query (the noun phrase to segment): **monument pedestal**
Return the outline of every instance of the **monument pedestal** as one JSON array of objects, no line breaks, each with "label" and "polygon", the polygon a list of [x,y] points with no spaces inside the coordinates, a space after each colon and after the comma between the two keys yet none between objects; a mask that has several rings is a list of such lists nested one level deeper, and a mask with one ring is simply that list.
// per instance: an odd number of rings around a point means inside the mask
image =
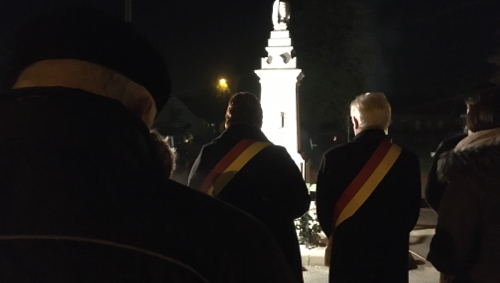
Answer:
[{"label": "monument pedestal", "polygon": [[272,143],[285,147],[292,158],[304,174],[305,168],[304,160],[299,153],[300,147],[300,135],[298,99],[298,89],[301,80],[304,76],[301,70],[296,68],[296,58],[292,58],[293,47],[287,25],[289,17],[289,7],[287,1],[276,1],[274,6],[273,15],[273,21],[275,30],[271,32],[266,49],[268,56],[262,59],[262,69],[254,71],[260,77],[261,89],[261,104],[263,111],[263,123],[262,130]]},{"label": "monument pedestal", "polygon": [[298,98],[297,91],[300,81],[303,77],[302,73],[300,69],[262,69],[255,72],[260,77],[261,89],[261,103],[263,111],[263,123],[262,130],[271,142],[285,147],[298,166],[302,169],[304,161],[299,153],[300,145],[299,123]]}]

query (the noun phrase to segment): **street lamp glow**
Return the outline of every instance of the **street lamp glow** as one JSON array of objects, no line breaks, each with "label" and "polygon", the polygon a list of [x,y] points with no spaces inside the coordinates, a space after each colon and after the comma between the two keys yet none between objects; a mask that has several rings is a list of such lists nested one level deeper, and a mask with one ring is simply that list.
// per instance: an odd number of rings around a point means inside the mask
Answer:
[{"label": "street lamp glow", "polygon": [[229,91],[228,84],[227,85],[227,80],[224,78],[223,78],[219,80],[219,83],[217,87],[218,89],[221,93],[225,93],[225,92]]}]

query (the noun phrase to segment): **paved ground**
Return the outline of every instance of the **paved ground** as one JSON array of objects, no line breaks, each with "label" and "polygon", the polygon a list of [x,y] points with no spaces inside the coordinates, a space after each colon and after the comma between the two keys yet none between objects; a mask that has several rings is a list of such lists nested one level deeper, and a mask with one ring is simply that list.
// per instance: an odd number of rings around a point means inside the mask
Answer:
[{"label": "paved ground", "polygon": [[[418,269],[409,271],[410,283],[426,283],[439,282],[439,272],[428,262],[425,259],[429,249],[430,240],[434,234],[434,229],[436,221],[436,214],[431,210],[423,207],[421,210],[419,221],[410,235],[410,250],[417,261]],[[307,270],[304,274],[305,283],[324,283],[328,282],[328,267],[324,267],[324,248],[305,249],[305,247],[301,246],[302,257],[303,263]]]},{"label": "paved ground", "polygon": [[[437,270],[428,262],[414,254],[414,258],[418,260],[418,269],[413,270],[409,271],[409,283],[426,283],[439,282],[439,274]],[[328,267],[321,265],[305,265],[307,271],[303,272],[304,276],[305,283],[328,283]]]}]

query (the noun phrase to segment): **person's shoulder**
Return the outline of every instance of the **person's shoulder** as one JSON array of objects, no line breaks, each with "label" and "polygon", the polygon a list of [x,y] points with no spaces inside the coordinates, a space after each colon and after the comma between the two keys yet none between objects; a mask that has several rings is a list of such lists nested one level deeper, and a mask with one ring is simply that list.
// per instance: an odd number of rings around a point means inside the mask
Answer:
[{"label": "person's shoulder", "polygon": [[401,149],[401,154],[412,158],[418,158],[417,154],[411,150],[396,143],[396,145],[398,145]]},{"label": "person's shoulder", "polygon": [[391,137],[391,140],[392,144],[400,148],[401,150],[400,156],[404,156],[408,158],[414,159],[418,159],[418,157],[416,153],[409,149],[405,146],[400,144],[398,141],[399,140],[393,140]]},{"label": "person's shoulder", "polygon": [[200,152],[203,152],[209,150],[214,146],[214,142],[212,140],[211,142],[204,144],[201,146]]},{"label": "person's shoulder", "polygon": [[212,155],[217,153],[224,149],[223,148],[223,147],[219,141],[215,139],[207,143],[202,145],[199,152],[199,155],[206,157],[208,156],[212,157]]},{"label": "person's shoulder", "polygon": [[262,224],[248,214],[224,202],[171,180],[164,180],[160,191],[165,197],[164,199],[176,208],[178,212],[192,215],[194,210],[197,218],[203,220],[203,222],[212,224],[212,228],[218,226],[222,228],[224,226],[232,228],[230,229],[224,228],[224,230],[229,230],[228,234],[237,234],[244,231],[247,235],[257,233],[259,229],[264,229]]},{"label": "person's shoulder", "polygon": [[467,137],[467,133],[461,133],[450,137],[444,140],[443,140],[441,144],[456,144],[460,141],[466,137]]},{"label": "person's shoulder", "polygon": [[401,161],[402,161],[407,164],[411,164],[417,166],[419,166],[419,159],[418,155],[414,152],[404,147],[401,147],[401,152],[398,159]]},{"label": "person's shoulder", "polygon": [[272,144],[270,144],[270,145],[263,149],[263,152],[271,154],[287,156],[290,156],[287,150],[284,146]]},{"label": "person's shoulder", "polygon": [[274,170],[271,168],[278,168],[281,166],[286,166],[283,168],[290,168],[290,166],[294,168],[296,167],[295,162],[292,157],[292,156],[285,147],[278,145],[271,144],[265,148],[256,156],[255,161],[261,164],[265,164],[263,168],[267,168],[269,170]]},{"label": "person's shoulder", "polygon": [[441,142],[438,146],[436,153],[437,154],[453,149],[461,140],[467,136],[467,134],[463,133],[456,135],[448,138],[442,141]]},{"label": "person's shoulder", "polygon": [[223,132],[218,136],[211,140],[210,142],[206,143],[202,146],[202,150],[206,152],[207,151],[213,151],[217,152],[222,151],[226,151],[230,149],[236,145],[242,139],[236,139],[228,135],[227,132]]},{"label": "person's shoulder", "polygon": [[356,144],[355,144],[351,142],[345,142],[347,143],[340,144],[332,147],[327,150],[323,153],[323,158],[327,159],[337,157],[344,155],[348,155],[352,153],[356,148]]},{"label": "person's shoulder", "polygon": [[[241,279],[246,277],[250,278],[240,282],[290,282],[288,281],[279,281],[290,276],[285,260],[269,230],[264,224],[248,214],[220,200],[197,191],[171,180],[165,180],[150,199],[153,204],[148,203],[148,207],[154,210],[148,214],[154,216],[153,222],[161,226],[160,230],[166,232],[163,236],[163,241],[169,241],[178,245],[173,249],[190,251],[185,257],[190,258],[203,256],[208,263],[202,265],[206,267],[216,267],[216,273],[226,269],[228,273]],[[253,269],[245,266],[245,262],[252,264],[252,267],[261,270],[262,274],[255,274]],[[178,247],[183,244],[189,247]],[[263,280],[268,277],[269,281]]]}]

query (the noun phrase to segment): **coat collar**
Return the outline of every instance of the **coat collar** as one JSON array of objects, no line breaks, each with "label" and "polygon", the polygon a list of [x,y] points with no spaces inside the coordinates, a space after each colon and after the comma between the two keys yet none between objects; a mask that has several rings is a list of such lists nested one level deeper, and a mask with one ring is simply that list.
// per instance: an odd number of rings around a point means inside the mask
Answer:
[{"label": "coat collar", "polygon": [[457,151],[451,150],[440,155],[437,165],[437,170],[438,178],[443,181],[447,180],[448,181],[452,180],[458,176],[469,176],[478,180],[498,175],[500,171],[500,163],[497,161],[500,160],[500,143],[498,143],[475,147],[471,147],[461,151]]},{"label": "coat collar", "polygon": [[68,147],[72,148],[75,152],[87,152],[98,153],[104,158],[112,158],[135,168],[143,168],[152,172],[161,169],[158,165],[160,161],[155,151],[147,126],[119,101],[80,90],[60,87],[42,87],[38,88],[24,88],[11,90],[0,96],[0,145],[6,145],[16,143],[22,143],[28,146],[58,149]]},{"label": "coat collar", "polygon": [[379,139],[381,140],[387,136],[383,130],[379,129],[369,129],[365,130],[356,135],[353,139],[353,141],[355,141],[367,139]]},{"label": "coat collar", "polygon": [[218,137],[213,141],[223,140],[221,139],[228,140],[232,140],[248,139],[260,141],[264,141],[268,142],[269,141],[262,131],[258,128],[250,126],[244,125],[233,125],[228,128]]}]

